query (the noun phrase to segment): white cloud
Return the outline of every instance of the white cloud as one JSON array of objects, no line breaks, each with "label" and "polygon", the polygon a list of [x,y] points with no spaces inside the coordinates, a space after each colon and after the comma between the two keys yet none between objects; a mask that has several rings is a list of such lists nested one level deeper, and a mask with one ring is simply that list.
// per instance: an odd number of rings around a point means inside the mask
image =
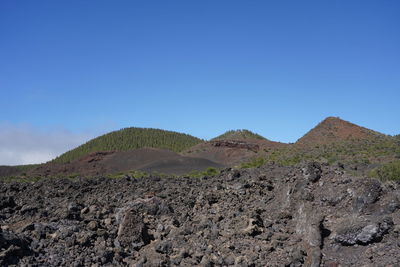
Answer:
[{"label": "white cloud", "polygon": [[0,124],[0,165],[14,165],[25,164],[42,163],[48,161],[65,152],[93,138],[93,134],[84,133],[80,134],[72,133],[65,130],[54,130],[46,132],[38,130],[30,126],[26,126],[6,124]]}]

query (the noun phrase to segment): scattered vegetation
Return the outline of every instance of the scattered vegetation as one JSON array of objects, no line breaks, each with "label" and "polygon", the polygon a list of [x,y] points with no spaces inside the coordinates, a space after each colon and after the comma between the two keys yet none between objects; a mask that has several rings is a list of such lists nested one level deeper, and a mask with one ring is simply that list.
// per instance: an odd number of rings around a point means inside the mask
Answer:
[{"label": "scattered vegetation", "polygon": [[245,129],[240,129],[242,130],[232,130],[228,131],[223,134],[212,139],[213,140],[232,139],[238,140],[249,139],[257,139],[264,140],[266,139],[262,136]]},{"label": "scattered vegetation", "polygon": [[124,178],[128,176],[130,177],[139,178],[143,178],[148,177],[151,175],[147,173],[142,171],[131,170],[131,171],[124,172],[120,172],[115,174],[111,174],[107,175],[107,178],[118,179]]},{"label": "scattered vegetation", "polygon": [[376,168],[370,172],[370,176],[373,177],[378,178],[383,181],[400,181],[400,160],[398,160],[393,162],[387,163],[385,164],[380,167]]},{"label": "scattered vegetation", "polygon": [[268,152],[265,160],[269,163],[274,163],[286,166],[292,166],[304,161],[317,161],[322,163],[335,164],[339,162],[347,164],[364,164],[379,163],[379,164],[392,161],[396,159],[400,156],[400,143],[394,138],[380,138],[382,139],[364,140],[353,140],[343,141],[327,144],[322,144],[311,146],[289,146]]},{"label": "scattered vegetation", "polygon": [[29,164],[25,165],[21,165],[13,166],[14,167],[20,171],[21,172],[26,172],[37,167],[41,165],[42,164]]},{"label": "scattered vegetation", "polygon": [[68,175],[68,178],[73,179],[80,177],[79,176],[79,174],[77,173],[72,173]]},{"label": "scattered vegetation", "polygon": [[27,183],[36,182],[42,179],[44,179],[43,178],[39,176],[33,177],[20,176],[16,175],[18,176],[10,176],[0,177],[0,182],[10,183],[11,182],[20,182]]},{"label": "scattered vegetation", "polygon": [[91,152],[104,151],[124,151],[146,147],[150,147],[168,149],[177,152],[182,151],[202,142],[204,140],[185,134],[157,129],[145,128],[127,128],[109,133],[96,138],[78,147],[63,154],[55,159],[54,162],[61,163],[69,162],[77,159]]},{"label": "scattered vegetation", "polygon": [[107,175],[107,178],[115,179],[119,179],[127,177],[127,176],[137,178],[147,178],[151,176],[164,177],[164,178],[173,177],[183,177],[200,178],[206,176],[214,176],[219,174],[220,172],[219,170],[213,167],[209,167],[204,171],[194,171],[189,173],[185,175],[178,175],[159,173],[154,173],[150,174],[142,171],[136,171],[134,170],[126,172],[120,172],[115,174],[111,174]]},{"label": "scattered vegetation", "polygon": [[256,158],[251,161],[243,163],[240,166],[240,168],[256,168],[260,167],[268,162],[266,160],[265,158]]},{"label": "scattered vegetation", "polygon": [[198,178],[206,176],[215,176],[219,174],[220,172],[219,170],[213,167],[209,167],[204,171],[194,171],[186,175],[187,176],[194,178]]}]

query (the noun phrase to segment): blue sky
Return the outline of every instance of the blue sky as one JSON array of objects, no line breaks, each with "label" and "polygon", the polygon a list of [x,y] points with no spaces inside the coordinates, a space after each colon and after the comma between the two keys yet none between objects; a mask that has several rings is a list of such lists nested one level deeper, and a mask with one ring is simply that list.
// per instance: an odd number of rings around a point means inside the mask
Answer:
[{"label": "blue sky", "polygon": [[7,145],[7,153],[15,155],[13,159],[3,157],[0,149],[0,163],[34,162],[16,159],[24,151],[12,150],[21,143],[9,136],[16,130],[28,140],[31,135],[44,138],[43,142],[32,139],[32,152],[38,142],[44,147],[48,136],[56,137],[59,133],[64,145],[47,145],[52,157],[96,135],[128,126],[160,128],[188,133],[207,140],[229,129],[250,129],[274,141],[293,142],[327,116],[337,116],[366,127],[388,134],[400,134],[400,1],[394,1],[149,1],[17,1],[5,0],[0,2],[0,82],[1,98],[0,129],[3,135],[3,148]]}]

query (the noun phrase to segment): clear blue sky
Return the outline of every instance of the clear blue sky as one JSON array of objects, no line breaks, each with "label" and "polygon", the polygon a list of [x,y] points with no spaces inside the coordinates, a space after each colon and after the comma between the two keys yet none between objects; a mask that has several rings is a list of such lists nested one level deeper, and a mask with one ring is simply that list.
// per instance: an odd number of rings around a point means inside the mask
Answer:
[{"label": "clear blue sky", "polygon": [[184,132],[203,138],[210,138],[229,129],[248,128],[272,140],[293,142],[327,116],[336,116],[387,134],[400,134],[400,1],[347,1],[99,1],[19,1],[3,0],[0,4],[0,78],[1,104],[0,123],[11,125],[26,125],[42,132],[60,128],[76,133],[87,131],[104,132],[130,126],[162,128]]}]

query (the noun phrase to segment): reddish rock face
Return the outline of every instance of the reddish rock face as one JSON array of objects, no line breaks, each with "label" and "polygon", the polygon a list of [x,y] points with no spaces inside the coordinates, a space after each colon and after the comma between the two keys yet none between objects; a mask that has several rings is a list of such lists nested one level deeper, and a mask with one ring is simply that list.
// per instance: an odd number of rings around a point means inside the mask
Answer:
[{"label": "reddish rock face", "polygon": [[260,147],[258,144],[250,143],[244,141],[236,140],[219,140],[215,141],[212,141],[210,142],[213,146],[218,147],[225,147],[242,149],[246,149],[254,152],[258,152],[260,148]]}]

